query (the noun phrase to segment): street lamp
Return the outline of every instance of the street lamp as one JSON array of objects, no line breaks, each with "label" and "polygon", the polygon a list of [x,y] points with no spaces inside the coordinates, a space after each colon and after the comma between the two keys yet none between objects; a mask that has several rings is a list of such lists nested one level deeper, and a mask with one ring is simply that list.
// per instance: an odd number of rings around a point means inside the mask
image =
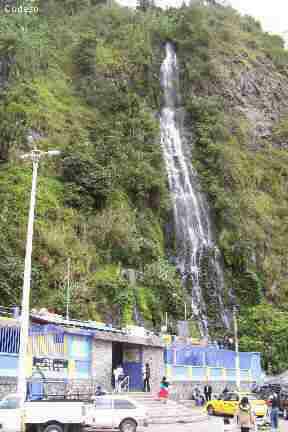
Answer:
[{"label": "street lamp", "polygon": [[[36,198],[38,165],[41,158],[45,156],[55,156],[61,153],[57,150],[53,150],[45,152],[39,150],[35,148],[30,153],[22,155],[21,159],[32,161],[33,167],[32,182],[29,213],[26,244],[25,263],[24,269],[23,288],[21,311],[20,345],[18,363],[18,369],[17,392],[20,397],[20,406],[22,413],[22,420],[24,413],[24,404],[26,396],[26,356],[28,343],[29,321],[30,282],[31,276],[31,267],[32,245],[33,234],[34,214]],[[22,422],[22,430],[26,430],[25,429]]]}]

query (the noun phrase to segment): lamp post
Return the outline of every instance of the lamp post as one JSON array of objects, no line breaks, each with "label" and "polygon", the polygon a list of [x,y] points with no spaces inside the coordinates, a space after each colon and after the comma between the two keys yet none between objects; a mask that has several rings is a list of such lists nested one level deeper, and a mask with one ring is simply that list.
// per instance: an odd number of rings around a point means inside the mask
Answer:
[{"label": "lamp post", "polygon": [[240,372],[240,364],[239,349],[238,336],[238,332],[237,313],[237,309],[235,305],[233,308],[234,333],[235,347],[235,359],[236,379],[236,385],[238,390],[240,390],[241,381]]},{"label": "lamp post", "polygon": [[41,158],[45,156],[55,156],[60,154],[59,150],[55,150],[44,152],[35,148],[29,153],[22,156],[21,159],[32,161],[33,168],[29,215],[28,222],[25,259],[23,283],[23,287],[21,311],[20,345],[19,352],[18,367],[17,392],[20,397],[20,403],[22,422],[21,430],[25,431],[24,418],[24,404],[26,396],[26,356],[28,343],[29,323],[29,313],[30,291],[31,269],[32,246],[33,234],[34,215],[36,198],[38,165]]}]

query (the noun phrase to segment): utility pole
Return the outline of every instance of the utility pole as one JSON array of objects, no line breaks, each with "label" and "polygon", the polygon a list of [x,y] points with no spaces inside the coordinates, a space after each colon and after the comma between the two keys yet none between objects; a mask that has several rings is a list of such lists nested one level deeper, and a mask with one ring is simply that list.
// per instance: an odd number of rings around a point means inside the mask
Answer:
[{"label": "utility pole", "polygon": [[237,313],[237,309],[235,305],[233,308],[234,333],[235,347],[235,359],[236,379],[236,385],[238,390],[240,390],[241,381],[240,372],[240,361],[239,352],[238,333]]},{"label": "utility pole", "polygon": [[71,262],[71,258],[68,258],[67,263],[67,280],[66,297],[66,320],[69,320],[69,315],[70,297],[70,284]]}]

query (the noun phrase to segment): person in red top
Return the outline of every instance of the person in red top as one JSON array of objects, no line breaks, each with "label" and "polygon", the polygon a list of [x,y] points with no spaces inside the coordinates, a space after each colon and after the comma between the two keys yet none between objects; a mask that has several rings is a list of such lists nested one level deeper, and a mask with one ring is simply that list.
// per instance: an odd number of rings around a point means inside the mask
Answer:
[{"label": "person in red top", "polygon": [[167,403],[168,395],[169,397],[169,392],[168,387],[169,389],[169,383],[164,375],[160,384],[160,390],[158,394],[159,399],[163,401],[165,403]]}]

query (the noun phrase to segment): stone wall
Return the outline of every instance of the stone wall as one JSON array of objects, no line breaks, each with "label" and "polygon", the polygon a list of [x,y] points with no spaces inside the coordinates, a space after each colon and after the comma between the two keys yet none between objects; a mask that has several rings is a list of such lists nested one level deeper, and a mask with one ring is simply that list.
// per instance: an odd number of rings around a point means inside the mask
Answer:
[{"label": "stone wall", "polygon": [[150,378],[151,391],[154,393],[158,392],[161,380],[164,374],[164,356],[162,348],[150,347],[143,347],[143,364],[149,363],[151,371],[151,380]]},{"label": "stone wall", "polygon": [[105,341],[97,339],[94,339],[92,346],[91,361],[91,376],[92,380],[96,382],[104,388],[110,392],[112,388],[111,384],[112,368],[112,341]]},{"label": "stone wall", "polygon": [[8,394],[11,393],[15,393],[17,384],[16,378],[12,377],[0,377],[0,398],[2,398]]},{"label": "stone wall", "polygon": [[[193,381],[194,382],[188,381],[174,381],[170,380],[171,387],[170,388],[170,398],[174,400],[188,400],[192,399],[193,390],[197,387],[203,392],[205,383],[201,382]],[[217,382],[208,382],[208,384],[211,384],[213,393],[216,395],[221,393],[226,385],[229,390],[236,390],[236,384],[232,382],[226,383],[228,382],[221,381]],[[248,391],[251,389],[251,382],[241,382],[241,390]]]}]

